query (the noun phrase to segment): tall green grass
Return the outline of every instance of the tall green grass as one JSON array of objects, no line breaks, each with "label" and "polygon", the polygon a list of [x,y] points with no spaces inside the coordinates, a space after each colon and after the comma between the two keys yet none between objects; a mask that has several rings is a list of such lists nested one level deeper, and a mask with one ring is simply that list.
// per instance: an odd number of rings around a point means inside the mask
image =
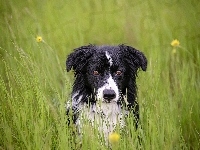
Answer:
[{"label": "tall green grass", "polygon": [[[73,48],[90,43],[99,45],[104,44],[117,45],[115,44],[125,43],[143,51],[148,59],[148,68],[147,72],[140,71],[137,84],[138,86],[138,100],[140,104],[141,124],[142,127],[135,131],[133,121],[129,118],[127,127],[125,132],[121,133],[121,140],[114,149],[164,149],[200,149],[200,93],[199,95],[200,87],[200,30],[200,2],[193,0],[188,1],[180,0],[159,1],[153,0],[144,1],[138,0],[120,0],[100,1],[96,0],[80,1],[46,1],[33,0],[25,1],[7,1],[1,0],[0,10],[0,72],[0,149],[108,149],[100,141],[95,129],[93,133],[86,127],[85,133],[82,138],[82,144],[80,144],[80,137],[74,136],[74,126],[66,126],[65,102],[70,99],[70,94],[73,81],[73,73],[66,73],[65,68],[65,62],[67,54],[71,52]],[[177,38],[180,42],[180,47],[176,47],[176,53],[172,53],[173,48],[170,44],[172,40]],[[35,37],[39,35],[43,38],[43,42],[37,42]],[[140,145],[138,141],[138,134],[142,140]]]}]

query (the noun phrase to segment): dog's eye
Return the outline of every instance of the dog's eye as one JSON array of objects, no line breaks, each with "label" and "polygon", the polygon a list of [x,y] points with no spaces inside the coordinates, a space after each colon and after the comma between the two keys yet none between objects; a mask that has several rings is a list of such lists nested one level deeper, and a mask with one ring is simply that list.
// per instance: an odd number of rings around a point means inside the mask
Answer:
[{"label": "dog's eye", "polygon": [[99,72],[98,71],[94,71],[93,74],[94,75],[99,75]]},{"label": "dog's eye", "polygon": [[118,76],[122,74],[122,72],[118,70],[117,72],[116,70],[116,75],[118,75]]}]

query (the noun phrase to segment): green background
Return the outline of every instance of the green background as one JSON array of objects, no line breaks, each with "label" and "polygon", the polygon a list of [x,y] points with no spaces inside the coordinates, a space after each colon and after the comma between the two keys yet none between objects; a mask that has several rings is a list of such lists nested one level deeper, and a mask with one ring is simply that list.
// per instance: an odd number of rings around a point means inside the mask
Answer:
[{"label": "green background", "polygon": [[[200,1],[196,0],[166,0],[162,1],[152,0],[93,0],[77,1],[61,0],[57,1],[49,0],[11,0],[13,1],[0,0],[0,97],[0,149],[98,149],[106,149],[106,145],[102,146],[96,132],[92,135],[88,129],[82,138],[82,146],[80,140],[73,134],[74,128],[66,126],[65,107],[65,102],[70,100],[70,94],[73,81],[73,72],[67,74],[65,68],[65,63],[67,56],[73,49],[89,43],[99,45],[117,45],[123,43],[134,47],[144,52],[148,60],[148,67],[146,72],[140,71],[137,82],[138,88],[138,100],[140,104],[141,123],[142,127],[136,132],[130,119],[127,126],[126,133],[122,134],[120,140],[113,149],[147,149],[200,149],[200,143],[200,64]],[[169,44],[175,39],[180,40],[180,46],[174,48]],[[142,136],[142,145],[138,142],[137,135]],[[43,40],[40,42],[35,41],[37,36],[41,36]],[[176,49],[176,53],[172,53],[173,49]]]}]

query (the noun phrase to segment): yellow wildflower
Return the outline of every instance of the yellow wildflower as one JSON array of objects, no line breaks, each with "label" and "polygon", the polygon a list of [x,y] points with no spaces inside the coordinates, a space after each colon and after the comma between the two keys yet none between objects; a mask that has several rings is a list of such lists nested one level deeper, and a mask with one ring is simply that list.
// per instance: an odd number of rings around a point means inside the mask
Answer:
[{"label": "yellow wildflower", "polygon": [[38,42],[42,42],[42,37],[41,36],[37,36],[36,41]]},{"label": "yellow wildflower", "polygon": [[180,44],[180,42],[176,39],[171,42],[171,46],[176,47],[178,47]]},{"label": "yellow wildflower", "polygon": [[120,137],[121,136],[117,133],[111,133],[109,136],[109,141],[112,143],[117,143],[119,141]]}]

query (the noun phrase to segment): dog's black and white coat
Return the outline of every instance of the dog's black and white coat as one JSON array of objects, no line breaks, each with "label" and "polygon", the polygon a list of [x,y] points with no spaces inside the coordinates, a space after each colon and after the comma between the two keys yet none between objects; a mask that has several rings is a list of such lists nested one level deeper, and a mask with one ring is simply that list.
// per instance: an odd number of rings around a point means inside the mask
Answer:
[{"label": "dog's black and white coat", "polygon": [[90,120],[92,124],[97,124],[99,131],[104,133],[104,136],[106,136],[115,129],[115,127],[119,124],[122,128],[125,124],[124,119],[127,114],[131,112],[134,114],[135,119],[137,128],[139,117],[139,106],[136,100],[137,93],[136,80],[137,72],[140,67],[144,71],[146,71],[147,65],[147,60],[143,53],[130,46],[123,45],[115,46],[101,46],[89,45],[87,46],[83,46],[74,50],[68,57],[66,62],[67,70],[69,72],[72,68],[75,72],[75,81],[73,85],[72,98],[72,104],[68,103],[67,108],[67,115],[71,110],[73,114],[73,122],[81,129],[83,118]]}]

